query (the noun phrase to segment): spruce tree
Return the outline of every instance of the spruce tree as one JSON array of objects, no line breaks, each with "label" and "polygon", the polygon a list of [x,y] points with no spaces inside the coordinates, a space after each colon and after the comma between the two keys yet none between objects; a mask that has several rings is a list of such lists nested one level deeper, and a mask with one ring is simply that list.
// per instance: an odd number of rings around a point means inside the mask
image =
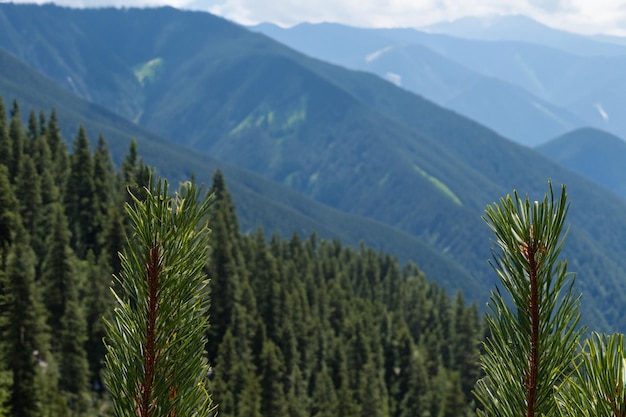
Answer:
[{"label": "spruce tree", "polygon": [[6,111],[2,97],[0,97],[0,165],[4,165],[8,168],[11,162],[12,147],[8,131]]},{"label": "spruce tree", "polygon": [[[11,395],[12,376],[9,370],[9,365],[7,361],[7,353],[8,343],[4,339],[0,343],[0,417],[10,417],[10,406],[9,402]],[[0,313],[0,328],[4,326],[3,322],[3,315]],[[3,271],[0,271],[0,281],[3,281]],[[0,306],[3,303],[0,299]],[[0,293],[0,298],[3,296]]]},{"label": "spruce tree", "polygon": [[216,357],[216,350],[229,326],[234,304],[241,298],[241,283],[245,278],[245,273],[240,265],[244,263],[240,248],[238,224],[233,203],[226,187],[224,178],[220,171],[216,171],[213,180],[212,191],[215,197],[211,212],[211,219],[213,242],[211,249],[211,260],[208,266],[208,273],[211,278],[210,289],[212,299],[221,301],[212,303],[209,308],[209,315],[211,323],[208,334],[209,344],[207,348],[210,361]]},{"label": "spruce tree", "polygon": [[466,308],[463,295],[459,291],[454,303],[454,338],[451,343],[453,368],[458,371],[462,389],[466,399],[471,400],[472,396],[471,392],[480,375],[479,358],[480,357],[479,346],[482,336],[478,309],[475,304]]},{"label": "spruce tree", "polygon": [[491,294],[487,319],[490,333],[484,345],[485,353],[480,360],[486,376],[478,382],[475,393],[485,409],[478,410],[480,416],[554,416],[560,411],[555,398],[555,387],[572,372],[572,363],[582,329],[576,329],[579,318],[579,299],[573,288],[574,280],[567,272],[567,263],[558,259],[563,244],[562,233],[568,206],[564,185],[559,199],[555,200],[550,183],[550,191],[542,201],[531,202],[529,198],[521,199],[516,192],[486,209],[485,219],[496,238],[498,251],[494,253],[493,266],[510,301],[498,289]]},{"label": "spruce tree", "polygon": [[7,340],[9,345],[7,355],[8,362],[12,376],[12,381],[10,405],[12,415],[16,417],[30,417],[39,415],[42,399],[38,390],[38,380],[48,359],[48,341],[47,328],[45,322],[45,310],[38,290],[35,283],[35,256],[27,241],[27,234],[18,226],[15,235],[15,240],[8,253],[6,271],[6,282],[7,286],[4,299],[7,319],[6,327],[2,331],[2,339]]},{"label": "spruce tree", "polygon": [[111,207],[115,200],[113,197],[115,195],[116,185],[113,165],[104,136],[100,135],[94,152],[93,161],[94,166],[93,170],[94,200],[93,204],[94,210],[92,214],[93,220],[93,233],[96,240],[93,248],[96,254],[100,255],[100,248],[106,244],[109,215]]},{"label": "spruce tree", "polygon": [[18,103],[14,100],[13,105],[11,119],[9,127],[9,140],[11,148],[10,154],[11,156],[8,165],[11,182],[14,183],[15,179],[18,174],[19,168],[21,161],[25,139],[25,135],[23,129],[22,122],[20,118],[20,112]]},{"label": "spruce tree", "polygon": [[78,285],[77,272],[75,266],[75,257],[70,247],[70,235],[65,214],[59,203],[50,205],[50,213],[52,220],[51,229],[46,242],[47,251],[43,260],[41,276],[41,284],[48,313],[48,323],[52,331],[52,344],[55,351],[59,351],[59,340],[61,325],[61,320],[66,311],[66,306],[69,300],[78,298]]},{"label": "spruce tree", "polygon": [[[19,208],[23,223],[27,231],[33,239],[40,236],[37,229],[42,226],[42,205],[40,180],[33,158],[29,155],[25,154],[22,158],[15,181],[15,193],[19,203]],[[43,242],[34,241],[32,246],[41,246]],[[40,249],[35,251],[37,254],[41,253]]]},{"label": "spruce tree", "polygon": [[9,247],[13,241],[15,231],[17,227],[19,219],[18,206],[18,202],[13,192],[9,179],[9,173],[8,168],[4,165],[0,164],[0,269],[3,268],[6,262],[6,257],[8,253]]},{"label": "spruce tree", "polygon": [[65,203],[72,237],[71,246],[79,257],[84,257],[89,250],[94,250],[97,243],[95,225],[96,219],[95,193],[93,159],[91,155],[88,139],[84,128],[80,125],[77,137],[73,143],[73,150],[69,175],[66,188]]},{"label": "spruce tree", "polygon": [[112,274],[108,259],[105,253],[96,258],[93,252],[89,252],[85,261],[87,265],[85,288],[85,296],[83,307],[86,316],[87,332],[87,340],[85,344],[85,348],[89,365],[90,383],[94,390],[99,393],[104,391],[100,373],[102,368],[102,364],[106,351],[103,341],[105,330],[103,317],[110,318],[114,305],[114,300],[111,293],[108,289],[112,283]]},{"label": "spruce tree", "polygon": [[426,411],[430,409],[430,404],[431,400],[429,395],[433,389],[439,389],[439,387],[431,387],[423,357],[422,352],[414,350],[408,358],[408,368],[402,371],[406,380],[405,390],[396,415],[400,417],[409,417],[414,416],[427,415]]},{"label": "spruce tree", "polygon": [[59,344],[60,348],[59,361],[60,376],[59,381],[59,388],[66,398],[70,409],[77,415],[83,415],[89,407],[88,384],[89,373],[85,343],[87,339],[87,332],[84,312],[77,298],[72,297],[67,300],[64,313],[61,319],[59,333]]},{"label": "spruce tree", "polygon": [[29,113],[27,136],[24,148],[24,153],[29,155],[34,156],[35,147],[34,146],[40,135],[40,131],[38,119],[33,109]]},{"label": "spruce tree", "polygon": [[202,271],[207,258],[208,233],[205,221],[209,207],[209,198],[200,201],[200,192],[196,186],[186,182],[174,196],[170,196],[167,182],[159,180],[147,190],[145,200],[134,199],[134,203],[126,206],[132,222],[132,233],[122,259],[122,270],[117,279],[118,285],[116,292],[117,306],[113,319],[107,321],[106,352],[104,379],[113,399],[116,416],[148,417],[183,416],[207,416],[212,407],[205,384],[209,369],[204,353],[207,323],[206,312],[208,300],[205,276]]},{"label": "spruce tree", "polygon": [[358,395],[360,406],[360,416],[365,417],[385,417],[389,416],[387,397],[387,392],[381,370],[376,364],[374,360],[370,359],[363,365],[363,369],[360,376]]},{"label": "spruce tree", "polygon": [[323,365],[320,371],[316,372],[314,376],[312,396],[312,408],[311,417],[333,417],[338,415],[338,401],[333,382],[329,374],[327,367]]},{"label": "spruce tree", "polygon": [[52,160],[53,173],[54,183],[57,185],[58,191],[61,196],[65,195],[67,176],[69,169],[69,157],[66,144],[63,140],[57,118],[54,109],[51,112],[45,132],[45,136],[49,147]]},{"label": "spruce tree", "polygon": [[261,359],[261,382],[262,390],[261,411],[263,416],[285,416],[287,412],[287,403],[282,383],[285,377],[285,372],[281,353],[277,346],[271,341],[268,341],[264,344]]}]

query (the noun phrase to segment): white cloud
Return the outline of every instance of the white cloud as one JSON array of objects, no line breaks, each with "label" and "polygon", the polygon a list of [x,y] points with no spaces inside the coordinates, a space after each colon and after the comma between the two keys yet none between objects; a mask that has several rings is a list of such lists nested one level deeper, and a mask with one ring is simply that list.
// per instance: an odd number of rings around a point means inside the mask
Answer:
[{"label": "white cloud", "polygon": [[119,7],[155,7],[168,5],[179,8],[184,7],[191,2],[188,0],[0,0],[0,2],[5,2],[38,4],[53,3],[64,6],[80,8],[93,7],[102,7],[106,6]]},{"label": "white cloud", "polygon": [[[493,14],[524,14],[553,27],[584,33],[601,33],[626,34],[626,6],[623,0],[476,0],[470,1],[456,0],[258,0],[52,0],[57,3],[69,6],[82,7],[111,5],[116,6],[155,6],[170,5],[174,7],[208,11],[243,24],[253,24],[261,22],[271,22],[285,26],[293,25],[304,21],[311,22],[327,21],[367,27],[419,27],[445,20],[449,21],[466,16],[481,16]],[[19,2],[30,2],[45,3],[51,0],[12,0]]]},{"label": "white cloud", "polygon": [[[497,14],[524,14],[548,25],[567,30],[589,34],[598,33],[626,34],[626,7],[623,0],[493,0],[476,0],[470,1],[448,0],[260,0],[204,0],[205,3],[213,3],[204,9],[244,24],[250,24],[266,21],[288,26],[304,21],[313,22],[332,21],[356,26],[375,27],[419,27],[445,20],[449,21],[467,16],[481,16]],[[203,0],[195,0],[198,5],[202,5]]]}]

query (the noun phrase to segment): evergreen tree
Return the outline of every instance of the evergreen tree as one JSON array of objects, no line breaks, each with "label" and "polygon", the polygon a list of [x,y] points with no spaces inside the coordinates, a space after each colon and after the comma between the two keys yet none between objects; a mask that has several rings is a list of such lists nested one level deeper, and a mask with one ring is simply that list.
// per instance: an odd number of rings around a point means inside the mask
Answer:
[{"label": "evergreen tree", "polygon": [[93,161],[94,168],[93,172],[94,200],[93,204],[94,210],[92,214],[93,233],[95,237],[96,241],[94,245],[97,256],[101,246],[106,245],[107,231],[107,224],[109,220],[111,206],[115,200],[113,197],[116,184],[114,180],[114,169],[105,139],[100,135],[94,152]]},{"label": "evergreen tree", "polygon": [[44,110],[40,110],[39,115],[39,129],[40,129],[39,133],[39,137],[45,136],[47,123],[46,116]]},{"label": "evergreen tree", "polygon": [[325,365],[323,365],[320,371],[316,373],[314,377],[312,397],[312,408],[311,417],[334,417],[338,415],[338,400],[332,380]]},{"label": "evergreen tree", "polygon": [[280,336],[281,280],[276,260],[267,247],[265,241],[265,236],[260,228],[254,236],[253,257],[255,276],[255,280],[253,286],[257,299],[257,309],[265,327],[269,339],[277,342]]},{"label": "evergreen tree", "polygon": [[[6,352],[8,345],[4,340],[0,342],[0,417],[10,417],[10,406],[9,402],[11,395],[11,374],[9,370],[9,365],[7,362],[7,354]],[[0,282],[4,279],[2,276],[4,271],[0,271]],[[6,325],[1,323],[2,319],[0,315],[0,329]],[[3,303],[0,299],[0,305]]]},{"label": "evergreen tree", "polygon": [[74,255],[69,246],[70,240],[66,217],[60,204],[50,204],[52,223],[52,229],[46,244],[48,250],[42,264],[42,281],[45,297],[45,302],[48,312],[48,321],[51,331],[51,338],[52,351],[59,366],[59,387],[61,391],[67,398],[67,402],[71,410],[80,414],[84,413],[87,408],[86,394],[88,377],[87,354],[85,348],[85,344],[87,337],[86,318],[79,301],[81,285]]},{"label": "evergreen tree", "polygon": [[[219,405],[219,414],[237,416],[241,415],[241,406],[244,402],[250,410],[246,412],[253,413],[260,405],[260,383],[256,370],[252,349],[254,334],[256,327],[254,321],[242,305],[235,304],[231,324],[223,338],[219,351],[219,362],[215,363],[214,371],[219,383],[219,388],[216,392],[216,401]],[[249,394],[250,398],[246,398]]]},{"label": "evergreen tree", "polygon": [[221,172],[217,171],[214,176],[212,188],[212,192],[215,196],[211,214],[211,219],[213,242],[211,249],[211,260],[208,267],[208,274],[211,278],[210,289],[212,299],[221,301],[212,303],[209,308],[209,315],[211,323],[208,334],[209,344],[208,349],[209,358],[212,362],[216,355],[216,348],[221,342],[226,330],[229,326],[234,303],[241,297],[241,282],[244,278],[241,266],[244,263],[239,244],[239,232],[234,207],[230,195],[226,189],[225,182]]},{"label": "evergreen tree", "polygon": [[136,197],[138,200],[143,201],[145,197],[144,191],[149,185],[150,178],[152,178],[152,173],[150,168],[144,164],[142,159],[139,156],[137,144],[133,138],[130,143],[128,152],[121,166],[121,170],[120,175],[123,186],[127,188],[127,192],[124,195],[124,201],[133,204],[133,199],[131,195]]},{"label": "evergreen tree", "polygon": [[13,236],[18,224],[19,218],[18,207],[18,202],[13,192],[9,179],[9,172],[6,166],[0,164],[0,269],[3,269],[10,246],[13,241]]},{"label": "evergreen tree", "polygon": [[40,130],[37,117],[33,109],[29,113],[27,136],[27,140],[25,142],[24,153],[32,157],[34,156],[35,148],[34,146],[39,138],[40,134]]},{"label": "evergreen tree", "polygon": [[11,145],[10,157],[8,167],[11,181],[13,184],[18,173],[21,161],[25,139],[22,124],[20,117],[20,112],[18,103],[14,100],[9,130],[9,141]]},{"label": "evergreen tree", "polygon": [[[40,236],[38,228],[42,227],[42,213],[41,188],[38,174],[33,160],[30,155],[23,155],[15,181],[16,184],[15,189],[16,196],[19,202],[19,210],[24,226],[31,237],[35,238]],[[33,246],[41,246],[42,242],[34,241]]]},{"label": "evergreen tree", "polygon": [[103,317],[109,317],[114,307],[114,300],[109,289],[112,283],[112,272],[105,253],[96,258],[93,252],[89,252],[86,259],[87,269],[84,307],[87,329],[87,340],[85,344],[89,366],[90,382],[94,390],[101,393],[104,389],[100,374],[102,368],[102,364],[106,351],[103,341],[105,330]]},{"label": "evergreen tree", "polygon": [[111,267],[112,272],[117,275],[121,270],[121,263],[118,254],[123,247],[126,240],[126,235],[124,222],[126,218],[123,214],[123,209],[118,202],[112,201],[108,208],[107,219],[103,233],[103,237],[104,243],[101,249],[103,255]]},{"label": "evergreen tree", "polygon": [[454,321],[455,325],[454,338],[451,342],[453,368],[458,371],[462,390],[468,402],[472,399],[471,391],[480,376],[479,357],[480,357],[479,346],[482,337],[478,309],[475,304],[468,309],[465,305],[463,294],[459,292],[454,303]]},{"label": "evergreen tree", "polygon": [[263,347],[261,367],[262,376],[261,379],[262,392],[261,407],[261,413],[265,416],[285,416],[287,413],[287,403],[282,383],[285,377],[282,356],[277,346],[271,341],[267,341]]},{"label": "evergreen tree", "polygon": [[525,416],[557,415],[558,408],[553,389],[572,372],[572,362],[582,329],[576,329],[579,318],[579,298],[574,294],[573,281],[567,272],[567,263],[557,261],[563,243],[561,235],[567,210],[566,194],[564,186],[559,200],[555,201],[550,184],[550,191],[541,202],[531,203],[528,197],[523,201],[516,193],[500,200],[499,204],[487,207],[485,218],[496,239],[500,252],[495,254],[494,267],[502,285],[511,299],[510,304],[499,291],[492,293],[487,319],[490,335],[485,344],[485,353],[481,360],[486,376],[478,382],[475,394],[484,407],[478,415]]},{"label": "evergreen tree", "polygon": [[60,354],[59,365],[60,369],[59,386],[62,393],[66,396],[69,407],[76,415],[82,415],[87,411],[89,404],[89,398],[87,393],[88,383],[88,369],[87,354],[84,347],[87,339],[87,333],[85,317],[81,307],[76,298],[72,297],[67,300],[64,313],[61,319],[59,337]]},{"label": "evergreen tree", "polygon": [[6,305],[2,308],[6,311],[7,325],[2,331],[2,339],[7,340],[9,345],[7,355],[12,377],[12,381],[10,405],[12,415],[18,417],[38,416],[40,411],[41,398],[37,388],[37,380],[46,362],[48,353],[47,330],[45,322],[45,312],[40,295],[35,284],[35,256],[26,239],[26,235],[19,227],[15,235],[15,240],[8,253],[6,271],[6,280],[7,286],[4,301]]},{"label": "evergreen tree", "polygon": [[350,377],[348,369],[348,362],[346,349],[342,342],[338,341],[334,344],[333,354],[331,360],[333,370],[332,375],[335,388],[336,388],[338,404],[337,415],[343,417],[357,417],[360,413],[360,408],[355,395],[350,386]]},{"label": "evergreen tree", "polygon": [[359,392],[360,416],[365,417],[385,417],[389,415],[387,396],[387,392],[383,377],[378,367],[372,358],[364,364],[362,373],[360,375]]},{"label": "evergreen tree", "polygon": [[1,96],[0,99],[0,165],[4,165],[8,168],[10,166],[12,158],[12,146],[8,132],[6,113],[6,110]]},{"label": "evergreen tree", "polygon": [[79,257],[84,257],[89,250],[95,250],[97,243],[94,214],[96,213],[93,159],[90,152],[89,142],[84,128],[80,125],[77,137],[73,144],[73,153],[71,157],[71,162],[65,197],[65,203],[72,237],[71,246]]},{"label": "evergreen tree", "polygon": [[443,367],[432,385],[438,387],[437,392],[441,393],[438,404],[438,415],[442,417],[455,417],[464,416],[467,411],[466,401],[463,393],[461,387],[460,379],[457,372],[445,370]]},{"label": "evergreen tree", "polygon": [[50,208],[53,222],[51,231],[46,242],[47,252],[43,261],[41,280],[45,302],[48,313],[48,323],[52,331],[52,345],[55,352],[60,350],[59,345],[61,324],[61,320],[66,311],[66,306],[69,300],[78,298],[78,289],[79,283],[77,279],[74,256],[69,246],[70,240],[70,235],[67,224],[67,220],[62,208],[59,204],[52,204]]},{"label": "evergreen tree", "polygon": [[51,112],[45,132],[45,136],[49,147],[52,160],[53,174],[54,182],[58,189],[59,194],[63,196],[66,192],[67,175],[69,171],[69,157],[66,145],[62,138],[60,129],[54,108]]},{"label": "evergreen tree", "polygon": [[54,215],[55,211],[52,205],[61,203],[61,198],[58,185],[55,183],[54,170],[52,158],[48,144],[48,138],[44,135],[40,135],[34,144],[35,150],[32,158],[38,173],[38,183],[39,195],[35,196],[35,200],[38,204],[38,209],[34,214],[36,221],[32,227],[32,246],[38,258],[37,275],[41,277],[41,270],[43,261],[48,250],[46,246],[46,241],[52,230],[52,226],[55,220]]},{"label": "evergreen tree", "polygon": [[396,415],[400,417],[425,416],[427,412],[431,408],[429,395],[433,389],[438,390],[442,388],[438,387],[430,387],[430,384],[426,367],[423,358],[423,354],[415,349],[408,358],[408,367],[403,373],[406,380],[405,389]]},{"label": "evergreen tree", "polygon": [[240,378],[246,382],[241,391],[239,396],[237,417],[261,417],[261,401],[262,403],[261,394],[262,390],[258,375],[254,373],[253,369],[248,369]]}]

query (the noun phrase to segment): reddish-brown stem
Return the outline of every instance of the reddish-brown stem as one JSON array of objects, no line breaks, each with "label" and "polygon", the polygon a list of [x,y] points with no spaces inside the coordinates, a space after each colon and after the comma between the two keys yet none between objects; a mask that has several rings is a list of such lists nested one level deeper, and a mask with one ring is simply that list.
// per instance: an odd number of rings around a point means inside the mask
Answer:
[{"label": "reddish-brown stem", "polygon": [[526,374],[525,382],[527,390],[527,417],[534,417],[536,405],[536,392],[539,355],[538,356],[539,334],[539,297],[538,272],[538,264],[535,258],[538,249],[531,230],[530,241],[523,249],[524,254],[529,264],[530,297],[528,308],[531,320],[531,348],[529,360],[529,368]]},{"label": "reddish-brown stem", "polygon": [[147,267],[148,303],[146,341],[144,352],[144,366],[145,374],[144,381],[140,390],[141,397],[137,411],[138,417],[151,417],[154,410],[154,405],[151,399],[155,374],[156,352],[155,341],[155,328],[158,304],[159,275],[161,270],[158,247],[155,246],[150,249],[150,258]]}]

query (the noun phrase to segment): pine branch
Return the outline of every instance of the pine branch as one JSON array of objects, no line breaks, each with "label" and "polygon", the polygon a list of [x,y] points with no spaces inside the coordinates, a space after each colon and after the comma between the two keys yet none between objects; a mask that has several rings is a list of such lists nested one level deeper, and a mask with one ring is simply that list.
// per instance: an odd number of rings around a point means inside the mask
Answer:
[{"label": "pine branch", "polygon": [[475,395],[485,408],[477,413],[482,416],[530,417],[554,414],[559,411],[553,390],[569,375],[577,344],[584,329],[578,329],[580,298],[574,295],[572,275],[567,273],[567,263],[558,260],[563,243],[561,235],[567,211],[565,187],[563,187],[560,199],[555,201],[551,186],[543,201],[531,203],[528,197],[523,200],[515,192],[487,209],[484,218],[495,236],[499,252],[494,252],[493,266],[506,293],[506,297],[497,289],[491,294],[487,318],[490,334],[484,345],[485,353],[480,360],[486,376],[477,382]]},{"label": "pine branch", "polygon": [[205,381],[209,370],[204,351],[206,342],[208,297],[206,278],[203,273],[208,255],[208,230],[204,224],[209,206],[209,197],[199,202],[199,190],[192,184],[184,184],[173,197],[169,196],[167,181],[159,181],[146,192],[145,202],[134,198],[134,204],[126,206],[133,225],[133,235],[121,259],[122,271],[117,279],[120,294],[113,292],[118,303],[113,320],[107,323],[105,380],[114,403],[116,415],[127,417],[146,417],[207,416],[212,408],[211,400],[205,388]]}]

